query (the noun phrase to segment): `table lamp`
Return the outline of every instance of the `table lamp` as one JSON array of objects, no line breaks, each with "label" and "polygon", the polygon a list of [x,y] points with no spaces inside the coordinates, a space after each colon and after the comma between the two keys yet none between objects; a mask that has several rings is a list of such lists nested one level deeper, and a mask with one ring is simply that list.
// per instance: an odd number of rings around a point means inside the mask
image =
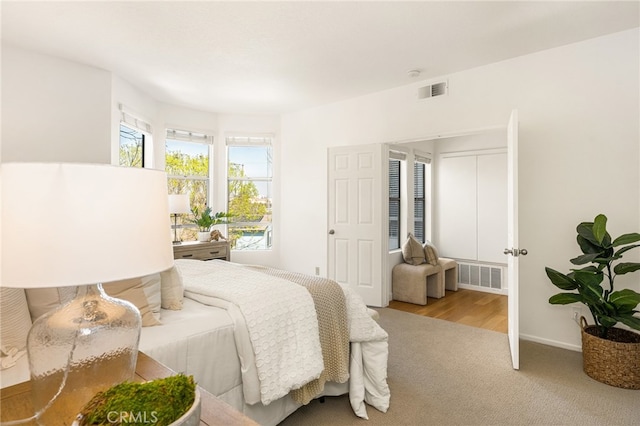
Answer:
[{"label": "table lamp", "polygon": [[107,296],[101,283],[143,276],[170,268],[173,263],[168,224],[167,179],[163,171],[91,164],[25,163],[4,163],[0,165],[1,216],[0,286],[17,288],[34,288],[78,286],[76,299],[38,318],[33,324],[27,339],[27,348],[35,413],[33,418],[40,424],[70,424],[83,406],[97,392],[134,377],[141,323],[140,314],[134,304]]},{"label": "table lamp", "polygon": [[182,214],[191,213],[189,198],[188,194],[170,194],[168,199],[169,211],[174,217],[174,238],[173,245],[181,244],[181,241],[177,237],[177,218],[178,214]]}]

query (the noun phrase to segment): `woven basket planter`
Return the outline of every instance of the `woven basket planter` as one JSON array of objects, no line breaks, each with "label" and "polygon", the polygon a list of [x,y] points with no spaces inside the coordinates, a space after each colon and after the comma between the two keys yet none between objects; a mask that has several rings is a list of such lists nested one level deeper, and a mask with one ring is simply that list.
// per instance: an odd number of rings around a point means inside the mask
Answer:
[{"label": "woven basket planter", "polygon": [[582,337],[583,369],[586,374],[595,380],[616,387],[628,389],[640,389],[640,334],[623,329],[613,327],[609,329],[608,334],[609,339],[598,338],[598,327],[594,325],[587,325],[586,320],[582,316]]}]

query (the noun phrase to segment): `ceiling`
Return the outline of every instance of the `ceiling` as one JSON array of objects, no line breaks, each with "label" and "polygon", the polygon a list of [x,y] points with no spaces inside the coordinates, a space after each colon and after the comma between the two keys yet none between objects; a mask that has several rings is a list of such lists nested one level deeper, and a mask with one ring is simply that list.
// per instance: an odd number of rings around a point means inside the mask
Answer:
[{"label": "ceiling", "polygon": [[[279,113],[299,110],[412,83],[538,51],[640,26],[639,1],[612,2],[574,1],[527,2],[519,1],[446,1],[366,1],[287,1],[283,2],[189,1],[98,2],[94,1],[44,2],[2,0],[2,43],[54,55],[111,71],[159,101],[206,111],[226,113]],[[420,69],[419,77],[408,77],[410,69]]]}]

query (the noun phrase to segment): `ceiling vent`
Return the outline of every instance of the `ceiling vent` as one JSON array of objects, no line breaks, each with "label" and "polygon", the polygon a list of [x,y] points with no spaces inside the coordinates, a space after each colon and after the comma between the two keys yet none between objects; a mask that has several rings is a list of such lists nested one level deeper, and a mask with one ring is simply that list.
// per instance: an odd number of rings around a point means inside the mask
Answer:
[{"label": "ceiling vent", "polygon": [[448,85],[446,81],[442,81],[444,82],[439,82],[435,83],[422,87],[418,89],[418,99],[425,99],[434,97],[441,96],[448,94]]}]

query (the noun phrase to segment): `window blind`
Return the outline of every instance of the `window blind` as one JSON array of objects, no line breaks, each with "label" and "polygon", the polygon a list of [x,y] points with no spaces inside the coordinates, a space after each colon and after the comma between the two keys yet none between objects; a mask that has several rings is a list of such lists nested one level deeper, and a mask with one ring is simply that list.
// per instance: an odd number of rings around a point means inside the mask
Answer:
[{"label": "window blind", "polygon": [[406,153],[397,151],[394,151],[390,150],[389,153],[389,158],[392,159],[399,160],[403,161],[406,160]]},{"label": "window blind", "polygon": [[151,134],[153,131],[151,124],[144,120],[131,113],[124,105],[120,104],[119,103],[119,107],[121,115],[121,122],[133,128],[146,133]]},{"label": "window blind", "polygon": [[271,136],[226,136],[226,144],[229,146],[238,146],[261,145],[271,145],[273,137]]},{"label": "window blind", "polygon": [[415,162],[425,163],[426,164],[430,164],[431,162],[431,158],[426,157],[418,154],[415,154]]},{"label": "window blind", "polygon": [[213,143],[213,136],[206,135],[206,134],[189,131],[174,129],[166,129],[166,135],[167,139],[182,141],[191,142],[211,144]]}]

